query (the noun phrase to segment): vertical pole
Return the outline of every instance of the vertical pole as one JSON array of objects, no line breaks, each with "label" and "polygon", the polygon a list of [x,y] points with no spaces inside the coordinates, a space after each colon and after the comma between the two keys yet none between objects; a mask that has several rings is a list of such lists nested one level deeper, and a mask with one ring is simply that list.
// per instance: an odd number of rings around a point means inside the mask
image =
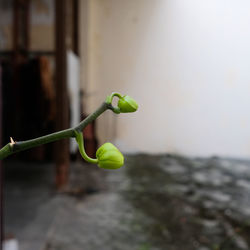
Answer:
[{"label": "vertical pole", "polygon": [[[65,129],[69,127],[69,105],[67,87],[67,82],[66,47],[66,0],[55,0],[55,22],[56,36],[55,40],[56,62],[56,129],[59,130]],[[69,140],[61,140],[56,143],[55,157],[56,165],[56,182],[57,188],[62,189],[66,185],[68,180],[69,164]]]},{"label": "vertical pole", "polygon": [[[2,250],[3,241],[4,236],[3,225],[3,175],[2,162],[0,159],[0,250]],[[0,68],[0,148],[2,145],[2,76],[1,65]]]},{"label": "vertical pole", "polygon": [[79,1],[77,0],[73,0],[73,22],[72,20],[73,28],[72,26],[73,34],[73,50],[76,55],[79,55]]},{"label": "vertical pole", "polygon": [[30,42],[30,0],[20,1],[22,0],[15,0],[13,5],[14,7],[13,24],[13,49],[16,53],[17,52],[21,49],[28,51]]}]

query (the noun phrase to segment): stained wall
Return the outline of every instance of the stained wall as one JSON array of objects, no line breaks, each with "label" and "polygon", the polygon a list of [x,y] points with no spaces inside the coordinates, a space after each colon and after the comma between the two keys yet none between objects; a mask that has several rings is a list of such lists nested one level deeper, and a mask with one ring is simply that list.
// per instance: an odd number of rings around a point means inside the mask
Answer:
[{"label": "stained wall", "polygon": [[81,9],[86,14],[82,20],[83,27],[81,40],[83,65],[82,82],[85,92],[86,111],[90,112],[96,108],[106,95],[115,90],[133,97],[139,102],[139,109],[137,113],[116,116],[110,112],[98,120],[98,136],[101,143],[107,140],[115,142],[124,152],[175,153],[199,156],[219,155],[237,157],[250,157],[250,118],[249,114],[250,104],[250,75],[249,71],[250,65],[250,3],[245,0],[202,1],[198,0],[96,0],[83,0]]}]

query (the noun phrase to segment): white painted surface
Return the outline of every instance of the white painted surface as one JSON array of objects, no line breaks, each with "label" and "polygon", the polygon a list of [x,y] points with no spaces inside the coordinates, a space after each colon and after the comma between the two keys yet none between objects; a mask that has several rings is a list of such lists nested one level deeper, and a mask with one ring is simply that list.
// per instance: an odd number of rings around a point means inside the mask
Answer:
[{"label": "white painted surface", "polygon": [[18,245],[18,241],[15,239],[7,239],[9,240],[4,240],[3,243],[3,250],[17,250],[19,249]]},{"label": "white painted surface", "polygon": [[[78,56],[75,55],[72,51],[68,51],[67,54],[67,82],[69,95],[70,109],[70,127],[73,127],[80,123],[80,74],[79,70],[80,64]],[[70,141],[70,152],[73,153],[77,150],[77,144],[75,141],[75,139],[71,138]]]},{"label": "white painted surface", "polygon": [[87,102],[88,112],[93,111],[105,97],[109,93],[115,90],[133,97],[139,102],[139,110],[136,114],[120,115],[116,117],[110,113],[98,120],[98,137],[103,142],[109,139],[117,143],[124,152],[143,151],[153,153],[169,152],[199,156],[221,155],[225,156],[250,157],[250,24],[250,2],[246,0],[146,0],[84,0],[88,8],[88,13],[82,22],[88,27],[82,45],[86,62],[85,66],[86,76],[83,84],[88,97]]}]

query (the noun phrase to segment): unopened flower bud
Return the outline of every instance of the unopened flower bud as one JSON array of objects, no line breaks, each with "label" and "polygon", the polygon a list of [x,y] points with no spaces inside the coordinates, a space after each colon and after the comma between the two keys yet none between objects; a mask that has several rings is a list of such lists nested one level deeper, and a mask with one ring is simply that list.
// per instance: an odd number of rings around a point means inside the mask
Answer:
[{"label": "unopened flower bud", "polygon": [[126,95],[121,98],[120,98],[118,102],[118,106],[120,110],[120,112],[125,113],[131,112],[135,112],[138,108],[138,104],[137,103],[134,99],[127,95]]},{"label": "unopened flower bud", "polygon": [[97,150],[96,155],[96,156],[98,160],[98,165],[100,168],[109,169],[117,169],[124,165],[124,158],[121,152],[111,143],[105,143]]}]

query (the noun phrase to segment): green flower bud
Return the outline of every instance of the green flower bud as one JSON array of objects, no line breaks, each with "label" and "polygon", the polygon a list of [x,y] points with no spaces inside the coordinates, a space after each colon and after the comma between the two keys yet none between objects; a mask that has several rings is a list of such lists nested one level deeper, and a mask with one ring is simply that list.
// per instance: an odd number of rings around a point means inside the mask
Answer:
[{"label": "green flower bud", "polygon": [[135,112],[138,108],[138,105],[134,99],[127,95],[126,95],[121,98],[120,98],[118,102],[118,106],[120,110],[120,112],[125,113],[131,112]]},{"label": "green flower bud", "polygon": [[98,160],[98,165],[100,168],[109,169],[117,169],[124,165],[124,158],[122,154],[113,144],[109,143],[105,143],[97,150],[96,155],[96,156]]}]

